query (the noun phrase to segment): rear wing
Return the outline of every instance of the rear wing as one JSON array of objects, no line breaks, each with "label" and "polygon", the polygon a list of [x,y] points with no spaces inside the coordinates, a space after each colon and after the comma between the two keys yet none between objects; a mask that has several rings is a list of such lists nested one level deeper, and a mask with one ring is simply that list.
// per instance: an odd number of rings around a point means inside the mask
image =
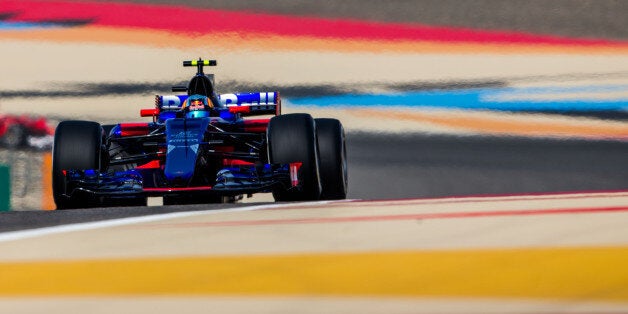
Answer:
[{"label": "rear wing", "polygon": [[281,100],[279,92],[261,92],[259,93],[248,93],[226,94],[222,94],[218,96],[220,102],[222,107],[226,107],[231,113],[239,113],[245,116],[258,115],[281,115]]},{"label": "rear wing", "polygon": [[[245,93],[223,94],[218,95],[219,104],[214,108],[220,111],[227,111],[233,114],[239,114],[243,116],[272,115],[281,115],[281,100],[279,92],[260,92],[258,93]],[[188,98],[188,95],[157,95],[155,98],[155,109],[145,109],[141,111],[141,116],[155,116],[162,112],[177,111],[181,110],[183,102]]]}]

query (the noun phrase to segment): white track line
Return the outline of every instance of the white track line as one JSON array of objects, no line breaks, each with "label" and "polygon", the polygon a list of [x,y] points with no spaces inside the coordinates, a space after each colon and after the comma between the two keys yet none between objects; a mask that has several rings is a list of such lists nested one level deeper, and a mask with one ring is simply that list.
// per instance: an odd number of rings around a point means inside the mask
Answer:
[{"label": "white track line", "polygon": [[88,230],[150,222],[160,221],[169,219],[222,213],[284,208],[307,207],[330,204],[342,203],[359,205],[364,203],[410,205],[448,203],[474,203],[492,201],[528,201],[552,199],[563,199],[597,197],[625,197],[628,193],[627,191],[599,191],[601,192],[567,193],[545,193],[526,195],[484,196],[454,197],[417,199],[375,200],[368,201],[356,199],[352,199],[337,201],[323,201],[296,203],[272,204],[260,205],[223,209],[199,211],[179,212],[136,217],[132,217],[93,222],[81,223],[25,230],[0,233],[0,242],[5,242],[37,237],[54,234]]},{"label": "white track line", "polygon": [[33,229],[0,233],[0,242],[6,242],[55,234],[104,228],[121,226],[148,222],[152,222],[178,218],[222,213],[250,211],[286,207],[302,206],[321,205],[330,203],[333,201],[319,201],[314,202],[260,205],[214,210],[179,212],[136,217],[131,217],[92,222],[71,224]]}]

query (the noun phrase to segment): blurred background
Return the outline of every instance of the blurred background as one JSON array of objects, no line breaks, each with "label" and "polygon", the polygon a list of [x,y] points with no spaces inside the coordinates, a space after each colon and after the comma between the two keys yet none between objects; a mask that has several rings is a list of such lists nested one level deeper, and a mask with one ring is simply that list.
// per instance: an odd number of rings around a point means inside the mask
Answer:
[{"label": "blurred background", "polygon": [[50,188],[50,154],[55,124],[66,119],[94,120],[103,123],[141,121],[139,109],[153,107],[154,94],[169,95],[171,86],[185,83],[193,73],[181,66],[181,61],[199,58],[219,60],[215,69],[217,92],[280,91],[284,100],[284,112],[308,112],[317,117],[336,117],[342,121],[347,132],[349,167],[349,197],[369,199],[576,191],[625,190],[628,184],[628,2],[604,0],[469,0],[393,0],[263,1],[241,0],[157,0],[79,1],[3,0],[0,9],[0,122],[0,210],[54,209]]}]

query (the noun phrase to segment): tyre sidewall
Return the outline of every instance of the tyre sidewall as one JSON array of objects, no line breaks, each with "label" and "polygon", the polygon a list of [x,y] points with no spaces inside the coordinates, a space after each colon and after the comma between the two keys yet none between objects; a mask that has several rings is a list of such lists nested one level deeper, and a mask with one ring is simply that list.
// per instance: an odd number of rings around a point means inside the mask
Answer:
[{"label": "tyre sidewall", "polygon": [[63,121],[56,127],[52,156],[52,186],[54,199],[58,209],[81,207],[80,202],[71,200],[64,196],[65,190],[65,177],[63,173],[64,170],[77,170],[96,169],[101,170],[101,155],[102,139],[103,131],[99,123],[88,121]]},{"label": "tyre sidewall", "polygon": [[348,178],[346,154],[346,147],[344,129],[340,121],[336,119],[321,118],[315,120],[317,132],[318,147],[320,162],[320,173],[322,188],[321,199],[329,200],[338,199],[345,199],[347,194]]},{"label": "tyre sidewall", "polygon": [[277,164],[286,164],[298,162],[302,163],[299,173],[299,178],[301,186],[301,190],[284,189],[276,190],[273,194],[277,201],[292,201],[317,200],[320,196],[321,187],[320,182],[318,152],[314,119],[308,114],[287,114],[274,117],[270,120],[267,131],[268,152],[268,156],[270,163]]}]

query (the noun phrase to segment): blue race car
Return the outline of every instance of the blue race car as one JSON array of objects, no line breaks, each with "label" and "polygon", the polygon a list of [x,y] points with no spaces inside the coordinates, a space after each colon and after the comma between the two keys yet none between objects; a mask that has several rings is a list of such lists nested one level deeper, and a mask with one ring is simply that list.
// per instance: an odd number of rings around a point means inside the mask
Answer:
[{"label": "blue race car", "polygon": [[[281,100],[278,92],[215,94],[213,76],[204,74],[204,66],[216,66],[216,60],[183,61],[183,66],[196,66],[197,72],[186,87],[173,87],[173,92],[188,92],[180,95],[157,95],[154,109],[141,109],[141,117],[152,117],[152,122],[105,125],[89,121],[63,121],[57,126],[54,139],[52,180],[54,199],[58,209],[104,206],[145,205],[148,196],[162,196],[165,205],[175,204],[233,202],[257,192],[272,192],[276,201],[295,201],[345,199],[347,191],[347,166],[344,129],[340,121],[333,119],[314,119],[306,113],[281,114]],[[246,117],[262,115],[273,117],[250,119]]]}]

